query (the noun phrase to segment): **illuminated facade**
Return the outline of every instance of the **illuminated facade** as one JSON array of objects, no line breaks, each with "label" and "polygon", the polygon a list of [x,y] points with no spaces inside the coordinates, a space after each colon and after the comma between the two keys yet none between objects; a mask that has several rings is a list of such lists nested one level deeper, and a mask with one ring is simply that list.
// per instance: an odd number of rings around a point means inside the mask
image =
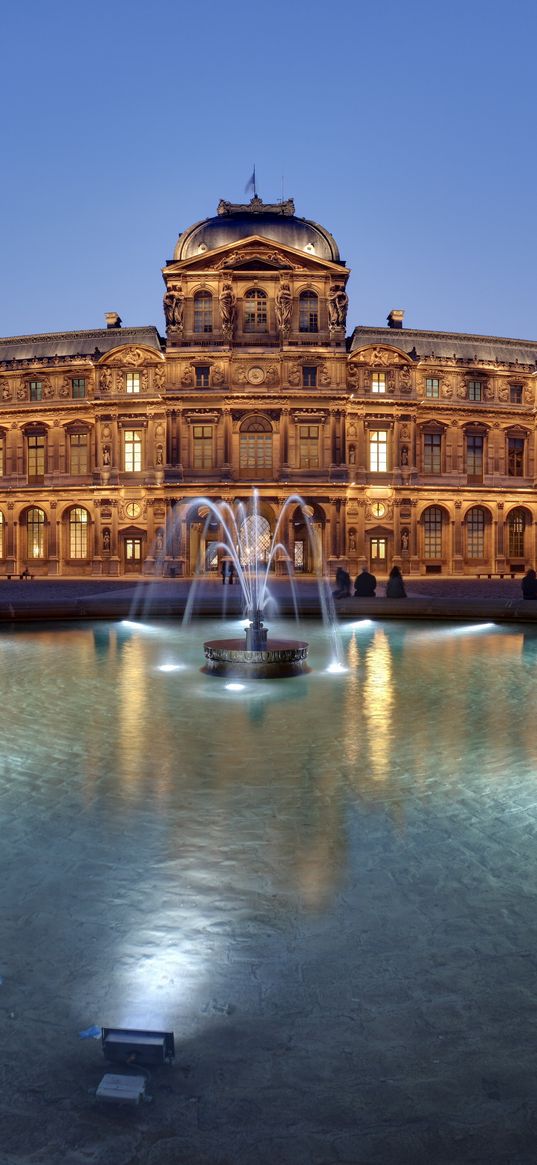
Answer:
[{"label": "illuminated facade", "polygon": [[[221,202],[217,215],[184,231],[163,271],[165,328],[123,328],[117,314],[108,312],[106,329],[0,340],[0,573],[46,575],[192,574],[198,565],[217,571],[219,531],[199,496],[234,504],[259,489],[259,556],[288,496],[301,494],[311,530],[298,503],[288,509],[282,539],[297,571],[311,572],[321,556],[326,567],[346,566],[353,575],[363,564],[382,575],[396,562],[406,574],[464,574],[522,572],[537,561],[537,528],[535,390],[537,342],[405,329],[402,311],[390,311],[387,327],[346,329],[348,273],[332,236],[318,224],[296,217],[292,201],[268,205],[256,197],[245,206]],[[276,569],[285,569],[283,549]]]}]

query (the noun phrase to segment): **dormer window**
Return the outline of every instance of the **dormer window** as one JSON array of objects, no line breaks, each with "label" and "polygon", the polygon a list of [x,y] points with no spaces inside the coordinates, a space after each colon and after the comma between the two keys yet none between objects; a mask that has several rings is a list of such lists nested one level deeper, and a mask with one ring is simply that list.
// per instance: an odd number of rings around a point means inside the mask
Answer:
[{"label": "dormer window", "polygon": [[509,387],[510,398],[510,403],[515,404],[522,404],[523,398],[523,389],[521,384],[511,384]]},{"label": "dormer window", "polygon": [[382,372],[373,372],[372,377],[371,389],[372,393],[382,394],[386,392],[386,373]]},{"label": "dormer window", "polygon": [[43,398],[43,383],[38,380],[34,380],[30,382],[30,401],[41,401]]},{"label": "dormer window", "polygon": [[267,304],[267,296],[265,292],[260,289],[255,288],[246,292],[244,299],[244,332],[257,333],[265,333],[267,330],[267,321],[268,317]]},{"label": "dormer window", "polygon": [[195,367],[195,379],[196,387],[209,387],[210,369],[208,365],[199,365]]},{"label": "dormer window", "polygon": [[468,399],[471,401],[481,401],[483,398],[483,386],[481,380],[472,380],[468,382]]},{"label": "dormer window", "polygon": [[136,394],[140,392],[140,372],[126,372],[126,390],[128,394]]},{"label": "dormer window", "polygon": [[319,332],[319,300],[314,291],[303,291],[299,301],[299,309],[298,328],[299,332]]}]

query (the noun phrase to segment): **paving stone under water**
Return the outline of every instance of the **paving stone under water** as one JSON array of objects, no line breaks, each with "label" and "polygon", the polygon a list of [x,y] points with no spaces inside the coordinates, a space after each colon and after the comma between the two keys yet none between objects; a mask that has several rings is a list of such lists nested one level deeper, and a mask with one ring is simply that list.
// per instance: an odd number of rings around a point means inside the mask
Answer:
[{"label": "paving stone under water", "polygon": [[[537,943],[536,930],[537,718],[534,714],[537,634],[533,629],[360,622],[341,629],[342,674],[327,674],[333,646],[330,635],[314,623],[301,628],[300,636],[310,640],[313,672],[305,677],[247,684],[241,692],[201,673],[203,640],[219,634],[216,624],[81,625],[1,631],[0,652],[4,678],[0,793],[2,910],[0,918],[0,1022],[4,1054],[0,1066],[0,1161],[64,1165],[115,1160],[116,1165],[274,1165],[377,1165],[389,1163],[533,1162],[537,1155],[535,1081]],[[174,1029],[177,1063],[154,1073],[149,1089],[154,1101],[134,1110],[98,1107],[93,1093],[106,1069],[99,1042],[77,1036],[92,1025]]]}]

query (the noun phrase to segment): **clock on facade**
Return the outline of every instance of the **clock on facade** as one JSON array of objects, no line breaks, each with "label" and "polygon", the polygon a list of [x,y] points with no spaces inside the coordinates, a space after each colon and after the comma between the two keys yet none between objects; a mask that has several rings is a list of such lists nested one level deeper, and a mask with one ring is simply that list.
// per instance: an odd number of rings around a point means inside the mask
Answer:
[{"label": "clock on facade", "polygon": [[128,502],[125,507],[125,511],[127,516],[132,519],[139,518],[141,513],[141,507],[138,503],[134,502]]},{"label": "clock on facade", "polygon": [[371,507],[373,515],[378,518],[382,518],[386,512],[386,507],[383,503],[379,502],[374,502]]},{"label": "clock on facade", "polygon": [[263,382],[265,378],[264,372],[262,368],[258,366],[253,366],[248,370],[247,374],[247,378],[250,383],[255,385],[259,384]]}]

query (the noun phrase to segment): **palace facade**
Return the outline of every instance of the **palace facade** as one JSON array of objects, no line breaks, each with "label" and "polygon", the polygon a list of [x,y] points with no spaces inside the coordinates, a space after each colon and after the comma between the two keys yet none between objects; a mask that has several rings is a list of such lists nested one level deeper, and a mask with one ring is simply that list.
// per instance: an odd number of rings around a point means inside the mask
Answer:
[{"label": "palace facade", "polygon": [[[536,342],[408,329],[401,310],[390,311],[386,327],[357,327],[347,335],[347,269],[330,232],[314,222],[296,217],[292,200],[271,205],[255,197],[246,206],[220,202],[217,214],[183,231],[163,271],[165,327],[123,327],[118,314],[107,312],[105,329],[17,337],[0,340],[0,575],[28,571],[35,576],[114,576],[131,573],[191,575],[197,569],[218,570],[220,525],[208,501],[238,509],[258,490],[257,555],[262,558],[280,516],[278,570],[286,570],[288,557],[301,572],[345,566],[353,575],[363,565],[382,575],[396,562],[406,574],[463,574],[523,572],[537,561]],[[250,554],[252,542],[245,537],[240,553]]]}]

